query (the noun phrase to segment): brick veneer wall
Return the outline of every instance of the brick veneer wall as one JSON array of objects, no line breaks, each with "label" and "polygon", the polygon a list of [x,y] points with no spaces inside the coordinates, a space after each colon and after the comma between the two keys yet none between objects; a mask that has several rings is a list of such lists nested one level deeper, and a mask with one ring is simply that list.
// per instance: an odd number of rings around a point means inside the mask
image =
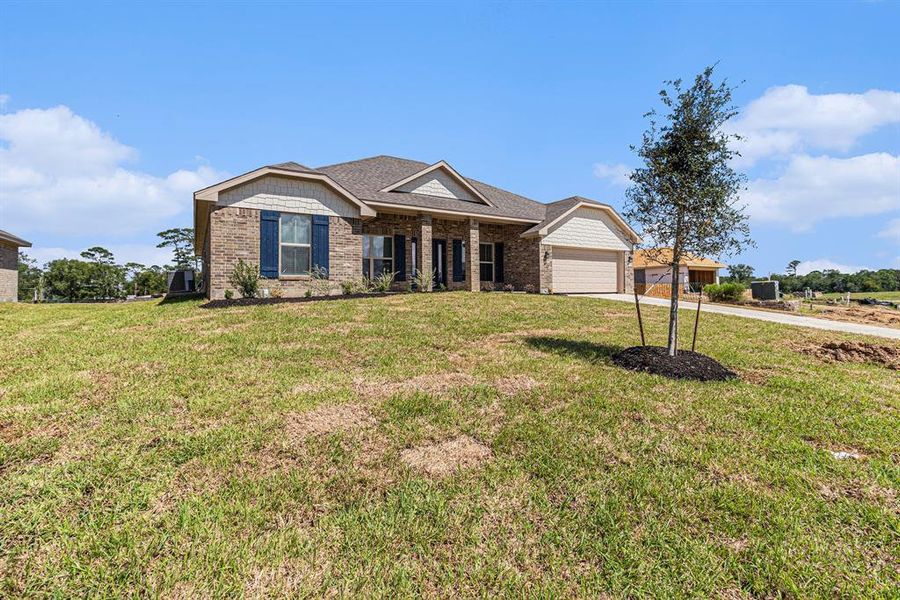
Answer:
[{"label": "brick veneer wall", "polygon": [[520,234],[529,226],[488,224],[482,223],[480,227],[480,242],[485,243],[503,242],[504,246],[504,284],[496,284],[498,288],[509,283],[517,290],[528,290],[539,291],[541,275],[541,251],[539,238],[521,238]]},{"label": "brick veneer wall", "polygon": [[18,300],[18,248],[11,244],[4,242],[0,242],[0,302],[14,302]]},{"label": "brick veneer wall", "polygon": [[[469,220],[456,221],[433,219],[429,215],[417,216],[383,214],[371,220],[334,216],[329,216],[330,276],[334,293],[339,292],[339,283],[362,278],[362,234],[392,236],[401,234],[406,237],[406,280],[396,282],[393,289],[406,289],[413,276],[412,238],[418,238],[417,267],[424,272],[431,272],[432,239],[442,239],[447,241],[447,285],[449,289],[474,290],[482,288],[477,271],[479,242],[503,242],[505,282],[518,290],[531,289],[537,291],[544,287],[542,280],[545,271],[549,272],[549,262],[545,269],[542,261],[544,249],[537,238],[521,239],[520,235],[528,226],[487,224]],[[252,208],[217,205],[210,213],[208,243],[204,258],[209,298],[223,298],[226,288],[238,293],[227,280],[239,259],[259,265],[259,247],[260,211]],[[289,297],[303,295],[310,285],[307,276],[263,281],[260,288]],[[453,239],[466,240],[465,281],[457,282],[452,281]]]},{"label": "brick veneer wall", "polygon": [[[238,295],[228,279],[239,259],[255,265],[259,265],[260,210],[219,206],[210,213],[209,248],[209,259],[205,265],[208,275],[208,296],[213,299],[223,298],[226,289],[231,289]],[[330,216],[329,221],[330,278],[333,293],[337,292],[342,281],[361,278],[361,223],[359,219],[336,216]],[[282,294],[287,297],[302,296],[309,287],[309,277],[288,278],[263,280],[259,286],[263,289],[268,289],[270,294]]]}]

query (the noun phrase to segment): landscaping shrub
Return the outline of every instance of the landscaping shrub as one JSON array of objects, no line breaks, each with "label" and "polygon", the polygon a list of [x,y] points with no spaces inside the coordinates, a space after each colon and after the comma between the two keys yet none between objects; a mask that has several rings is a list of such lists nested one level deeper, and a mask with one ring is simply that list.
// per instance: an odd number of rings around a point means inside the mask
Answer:
[{"label": "landscaping shrub", "polygon": [[246,263],[240,258],[229,277],[229,282],[238,289],[243,297],[248,298],[253,298],[257,297],[259,290],[259,269],[257,265]]},{"label": "landscaping shrub", "polygon": [[413,286],[420,292],[427,292],[429,283],[431,278],[426,276],[421,270],[416,270],[412,278],[412,282]]},{"label": "landscaping shrub", "polygon": [[324,296],[330,294],[332,285],[329,279],[328,271],[324,268],[319,266],[314,266],[310,271],[310,279],[308,291],[310,292],[309,296]]},{"label": "landscaping shrub", "polygon": [[712,302],[737,302],[741,300],[746,289],[744,285],[739,283],[726,283],[722,284],[711,284],[704,286],[703,290]]},{"label": "landscaping shrub", "polygon": [[369,290],[376,292],[389,292],[395,277],[395,273],[383,273],[371,279],[369,283]]}]

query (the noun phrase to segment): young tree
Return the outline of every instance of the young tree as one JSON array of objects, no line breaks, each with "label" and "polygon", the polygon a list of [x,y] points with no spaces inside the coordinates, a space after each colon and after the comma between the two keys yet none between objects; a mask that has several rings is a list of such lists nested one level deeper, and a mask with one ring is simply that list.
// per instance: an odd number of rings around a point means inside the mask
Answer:
[{"label": "young tree", "polygon": [[739,136],[722,131],[726,122],[737,114],[731,105],[733,89],[726,82],[716,85],[712,80],[714,67],[707,67],[686,90],[681,80],[667,81],[659,96],[667,112],[662,125],[657,125],[657,111],[648,112],[650,127],[644,134],[640,148],[633,147],[645,164],[630,175],[632,185],[626,193],[626,217],[641,226],[644,236],[652,240],[656,247],[672,247],[672,277],[668,340],[668,351],[673,357],[677,351],[679,284],[679,264],[684,255],[713,256],[738,253],[750,243],[748,219],[738,201],[745,177],[732,169],[729,162],[739,154],[729,148],[729,142]]},{"label": "young tree", "polygon": [[171,247],[172,249],[177,269],[190,269],[199,270],[199,266],[198,257],[195,255],[193,246],[194,242],[194,230],[191,228],[173,228],[160,232],[157,235],[163,240],[156,246],[159,248]]},{"label": "young tree", "polygon": [[793,260],[788,263],[786,269],[786,273],[791,276],[797,276],[797,268],[802,261],[797,260]]}]

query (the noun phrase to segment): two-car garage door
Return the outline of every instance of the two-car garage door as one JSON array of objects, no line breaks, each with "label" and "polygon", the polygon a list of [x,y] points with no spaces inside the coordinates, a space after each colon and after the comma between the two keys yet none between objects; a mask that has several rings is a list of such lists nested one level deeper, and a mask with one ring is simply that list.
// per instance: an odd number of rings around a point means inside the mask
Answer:
[{"label": "two-car garage door", "polygon": [[559,247],[554,247],[552,253],[552,281],[554,293],[592,293],[617,292],[619,288],[619,258],[621,252],[591,249]]}]

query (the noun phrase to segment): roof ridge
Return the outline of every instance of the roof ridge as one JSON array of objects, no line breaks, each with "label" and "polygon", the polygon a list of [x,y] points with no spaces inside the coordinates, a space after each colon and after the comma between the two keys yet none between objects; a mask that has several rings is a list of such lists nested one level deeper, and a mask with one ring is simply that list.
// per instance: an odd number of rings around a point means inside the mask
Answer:
[{"label": "roof ridge", "polygon": [[384,154],[378,154],[380,155],[375,155],[358,159],[351,160],[315,167],[317,169],[322,169],[336,167],[353,163],[357,163],[382,158],[386,158],[424,164],[427,166],[435,163],[427,163],[413,159]]}]

